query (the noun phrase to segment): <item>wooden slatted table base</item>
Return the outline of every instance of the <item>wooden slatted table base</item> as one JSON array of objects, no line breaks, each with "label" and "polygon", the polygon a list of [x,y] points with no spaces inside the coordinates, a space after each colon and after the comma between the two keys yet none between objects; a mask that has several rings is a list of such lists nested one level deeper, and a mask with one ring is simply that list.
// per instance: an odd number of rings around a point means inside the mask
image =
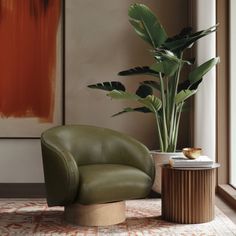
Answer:
[{"label": "wooden slatted table base", "polygon": [[117,224],[121,223],[126,220],[125,215],[125,204],[124,200],[119,202],[110,203],[102,204],[85,205],[77,204],[73,204],[69,206],[65,207],[65,213],[64,211],[65,219],[66,221],[70,223],[82,226],[105,226]]},{"label": "wooden slatted table base", "polygon": [[165,220],[174,222],[187,224],[208,222],[214,219],[215,191],[215,169],[220,166],[217,164],[212,168],[181,168],[172,168],[168,165],[164,165],[162,168],[162,218]]}]

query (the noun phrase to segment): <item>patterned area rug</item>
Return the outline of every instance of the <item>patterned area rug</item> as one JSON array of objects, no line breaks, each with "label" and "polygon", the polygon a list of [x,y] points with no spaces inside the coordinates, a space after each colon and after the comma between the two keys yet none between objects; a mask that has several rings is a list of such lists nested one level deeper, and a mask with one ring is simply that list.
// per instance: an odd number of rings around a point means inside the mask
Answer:
[{"label": "patterned area rug", "polygon": [[189,225],[177,224],[161,220],[161,201],[158,199],[151,199],[147,200],[134,200],[126,202],[126,212],[127,218],[124,223],[117,225],[105,227],[81,227],[68,224],[63,221],[63,207],[58,207],[48,208],[44,200],[29,200],[9,201],[11,200],[0,201],[0,236],[12,236],[16,235],[29,236],[34,235],[38,236],[49,235],[58,236],[56,235],[71,236],[83,236],[81,235],[92,236],[97,235],[102,236],[106,235],[123,236],[141,236],[145,235],[162,236],[174,235],[189,236],[204,236],[206,235],[211,236],[215,235],[224,236],[236,235],[236,227],[234,223],[217,208],[216,209],[216,217],[214,221],[202,224],[193,224]]}]

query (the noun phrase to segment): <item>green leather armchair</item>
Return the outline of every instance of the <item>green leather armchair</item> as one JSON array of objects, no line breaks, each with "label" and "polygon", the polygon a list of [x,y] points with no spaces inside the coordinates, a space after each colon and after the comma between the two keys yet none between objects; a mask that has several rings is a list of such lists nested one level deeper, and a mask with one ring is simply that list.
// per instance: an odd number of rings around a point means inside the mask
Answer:
[{"label": "green leather armchair", "polygon": [[115,202],[129,199],[144,198],[149,194],[154,180],[155,171],[153,161],[147,148],[142,144],[136,140],[124,134],[108,129],[91,126],[81,125],[66,125],[49,129],[42,134],[41,139],[44,172],[47,198],[47,202],[49,206],[67,206],[76,203],[85,205]]}]

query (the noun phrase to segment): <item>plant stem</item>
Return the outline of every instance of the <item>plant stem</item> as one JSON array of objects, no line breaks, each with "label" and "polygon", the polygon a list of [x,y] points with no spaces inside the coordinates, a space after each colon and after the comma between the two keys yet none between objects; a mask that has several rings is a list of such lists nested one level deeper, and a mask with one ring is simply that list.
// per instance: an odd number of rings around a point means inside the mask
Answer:
[{"label": "plant stem", "polygon": [[169,79],[167,76],[166,81],[166,111],[167,127],[167,131],[171,130],[170,129],[170,98],[169,83]]},{"label": "plant stem", "polygon": [[[176,93],[177,95],[179,81],[180,77],[180,73],[182,68],[182,63],[180,63],[176,76],[175,80],[175,84],[174,97],[175,98]],[[183,51],[180,56],[180,59],[182,59],[183,55]]]},{"label": "plant stem", "polygon": [[[171,97],[172,104],[170,125],[169,134],[169,139],[170,139],[169,143],[171,143],[173,147],[174,148],[170,151],[175,151],[176,147],[176,142],[175,140],[176,132],[178,132],[178,129],[176,129],[177,115],[176,105],[175,102],[175,98],[177,94],[178,90],[178,85],[180,77],[180,74],[182,66],[180,63],[178,70],[174,79],[174,85],[172,88],[172,99]],[[180,59],[182,59],[183,53],[180,54]],[[174,90],[173,88],[174,87]],[[178,134],[177,135],[178,137]]]},{"label": "plant stem", "polygon": [[[172,147],[174,147],[174,137],[175,131],[176,117],[177,113],[176,115],[176,106],[174,106],[174,108],[172,112],[171,127],[169,135],[170,142]],[[171,150],[174,151],[176,150]]]},{"label": "plant stem", "polygon": [[160,149],[162,153],[164,150],[162,137],[161,132],[160,125],[158,117],[158,115],[159,114],[155,113],[155,117],[157,126],[159,139],[160,145],[161,148]]},{"label": "plant stem", "polygon": [[174,150],[176,150],[177,142],[178,134],[180,119],[182,111],[182,110],[184,103],[183,101],[179,106],[179,108],[177,112],[177,118],[175,127],[174,138]]},{"label": "plant stem", "polygon": [[159,73],[159,74],[161,89],[162,106],[162,111],[163,125],[164,147],[164,151],[167,151],[168,147],[168,136],[166,120],[166,104],[165,91],[163,79],[161,73]]}]

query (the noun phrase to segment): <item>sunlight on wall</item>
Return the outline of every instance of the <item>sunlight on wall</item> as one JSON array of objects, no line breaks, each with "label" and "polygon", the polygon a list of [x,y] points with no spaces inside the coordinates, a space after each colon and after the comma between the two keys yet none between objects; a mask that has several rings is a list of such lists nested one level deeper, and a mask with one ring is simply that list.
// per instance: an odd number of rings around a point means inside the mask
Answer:
[{"label": "sunlight on wall", "polygon": [[[204,76],[202,84],[199,86],[199,90],[195,98],[195,117],[194,138],[195,146],[202,148],[204,154],[209,156],[211,159],[215,160],[215,142],[216,128],[215,130],[216,122],[216,72],[214,68]],[[197,0],[197,30],[201,30],[207,28],[216,24],[216,7],[215,0]],[[204,38],[199,40],[197,47],[197,62],[199,65],[208,60],[216,55],[216,38],[215,34],[211,34]]]}]

